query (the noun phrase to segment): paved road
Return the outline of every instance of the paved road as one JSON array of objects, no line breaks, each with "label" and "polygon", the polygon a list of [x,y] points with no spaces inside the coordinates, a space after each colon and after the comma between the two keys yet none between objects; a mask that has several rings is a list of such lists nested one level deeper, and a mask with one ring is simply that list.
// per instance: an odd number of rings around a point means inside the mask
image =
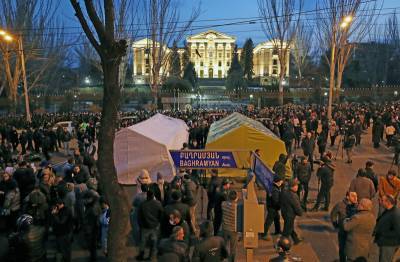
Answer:
[{"label": "paved road", "polygon": [[[379,149],[374,149],[371,144],[371,130],[363,136],[361,145],[355,148],[353,160],[353,164],[347,164],[342,158],[340,150],[337,158],[334,162],[336,166],[334,182],[334,186],[331,192],[331,209],[334,204],[343,199],[351,181],[356,175],[358,169],[364,167],[366,160],[372,160],[375,164],[375,172],[379,175],[385,175],[390,167],[392,162],[393,156],[392,150],[390,150],[383,145]],[[298,225],[305,239],[312,247],[320,261],[333,261],[338,258],[338,252],[337,235],[330,224],[328,212],[308,212],[298,220]],[[314,174],[310,183],[311,191],[309,195],[311,200],[315,200],[317,193],[317,180]],[[372,247],[372,256],[370,261],[377,261],[377,246]],[[327,149],[336,154],[337,146]],[[375,215],[377,212],[377,199],[375,199]],[[313,204],[312,202],[307,207],[312,208]],[[397,259],[400,259],[400,255],[398,252]],[[345,153],[343,158],[346,158]]]},{"label": "paved road", "polygon": [[[307,212],[305,215],[297,220],[297,227],[301,235],[304,237],[305,241],[297,246],[293,247],[292,254],[300,257],[305,261],[319,261],[328,262],[338,260],[338,254],[337,235],[330,224],[328,212]],[[371,144],[371,135],[370,131],[363,136],[362,145],[355,148],[355,153],[352,164],[347,164],[342,158],[340,150],[335,162],[336,167],[335,176],[335,183],[331,193],[331,207],[343,198],[351,181],[355,176],[358,169],[364,167],[366,160],[371,160],[375,162],[375,170],[378,175],[385,175],[392,162],[393,153],[383,145],[379,149],[374,149]],[[259,247],[255,252],[255,261],[267,261],[276,255],[275,251],[273,248],[274,241],[267,241],[259,240]],[[311,202],[316,199],[317,191],[317,180],[314,172],[311,180],[309,197]],[[85,261],[88,253],[75,244],[74,253],[74,261]],[[243,241],[238,244],[238,261],[245,261],[245,251],[243,248]],[[137,251],[131,245],[128,249],[130,261],[133,261]],[[372,256],[370,261],[377,261],[377,246],[372,247]],[[56,156],[54,162],[58,162],[64,159],[61,154]],[[327,149],[335,154],[337,150],[337,146]],[[308,208],[312,209],[313,203],[309,203]],[[397,257],[400,262],[400,255],[398,252]],[[376,199],[374,204],[378,205]],[[297,154],[302,154],[298,150]]]}]

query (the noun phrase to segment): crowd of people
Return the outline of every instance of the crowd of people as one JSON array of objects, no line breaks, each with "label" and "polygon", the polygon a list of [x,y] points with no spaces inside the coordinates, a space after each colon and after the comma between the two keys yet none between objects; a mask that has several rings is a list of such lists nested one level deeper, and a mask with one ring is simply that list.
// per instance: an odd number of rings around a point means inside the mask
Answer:
[{"label": "crowd of people", "polygon": [[[335,166],[333,162],[339,153],[346,154],[346,162],[352,166],[353,149],[361,144],[364,132],[372,125],[372,143],[375,148],[380,147],[383,141],[394,150],[393,166],[398,164],[400,127],[399,122],[400,104],[372,105],[338,105],[334,110],[333,120],[329,120],[326,114],[326,108],[318,106],[296,106],[270,107],[259,110],[236,109],[242,113],[261,122],[285,143],[287,154],[280,156],[273,167],[274,175],[272,188],[266,195],[265,233],[259,237],[270,242],[270,228],[274,222],[275,234],[279,234],[282,250],[291,238],[294,244],[299,244],[303,239],[294,228],[296,217],[306,212],[318,211],[323,203],[322,211],[329,211],[333,226],[338,229],[338,236],[340,261],[367,261],[372,239],[380,248],[380,261],[391,261],[400,244],[400,211],[396,208],[400,185],[396,170],[391,169],[386,176],[379,177],[373,172],[374,162],[368,161],[350,184],[344,200],[331,207],[330,193],[334,183]],[[88,113],[72,113],[68,114],[43,114],[33,115],[32,122],[27,124],[22,115],[0,118],[0,157],[2,172],[0,183],[0,229],[8,239],[7,261],[46,261],[49,239],[55,239],[57,253],[66,261],[71,261],[72,244],[78,242],[90,251],[90,261],[96,261],[99,246],[107,256],[107,234],[111,211],[107,199],[103,196],[95,159],[100,114]],[[157,174],[157,181],[151,181],[149,173],[143,169],[138,181],[138,192],[132,201],[131,221],[133,242],[138,248],[137,261],[155,258],[159,261],[234,261],[241,230],[238,226],[238,214],[242,204],[238,186],[233,187],[230,179],[218,177],[218,170],[212,170],[210,179],[204,181],[199,177],[202,171],[184,170],[170,182],[164,180],[163,174]],[[201,149],[205,146],[209,129],[212,123],[232,112],[225,110],[195,110],[191,111],[166,111],[162,113],[185,120],[189,127],[189,142],[182,147],[190,149]],[[152,116],[156,112],[137,111],[120,115],[121,120],[116,129],[142,121]],[[312,208],[308,206],[309,183],[314,172],[320,183],[316,202]],[[198,199],[204,190],[208,201],[206,219],[199,221],[196,216]],[[54,124],[61,121],[73,121],[73,132]],[[58,166],[51,163],[54,155],[67,159],[66,165]],[[376,219],[372,198],[379,197],[379,213]],[[288,161],[292,164],[291,172],[287,169]],[[70,146],[76,138],[76,147]],[[281,228],[281,216],[284,222]]]}]

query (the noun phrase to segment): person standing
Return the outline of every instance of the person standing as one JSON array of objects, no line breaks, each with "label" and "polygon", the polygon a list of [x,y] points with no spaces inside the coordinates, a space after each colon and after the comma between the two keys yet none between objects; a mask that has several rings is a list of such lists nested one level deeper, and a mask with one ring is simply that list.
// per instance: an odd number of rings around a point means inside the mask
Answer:
[{"label": "person standing", "polygon": [[280,234],[281,232],[280,221],[280,214],[279,212],[281,207],[280,200],[280,196],[283,183],[283,178],[279,177],[280,176],[275,176],[271,191],[270,193],[267,193],[266,205],[267,207],[267,215],[265,221],[264,228],[264,232],[263,239],[266,240],[271,240],[268,236],[268,231],[271,226],[273,222],[275,226],[275,234]]},{"label": "person standing", "polygon": [[63,147],[65,152],[65,155],[69,156],[71,155],[70,152],[69,145],[72,138],[72,137],[67,128],[64,128],[63,133],[61,135],[61,139],[63,143]]},{"label": "person standing", "polygon": [[65,206],[63,200],[58,200],[56,206],[52,210],[51,214],[53,219],[53,231],[56,237],[57,250],[62,256],[63,262],[70,262],[71,260],[72,233],[73,229],[73,218],[71,210]]},{"label": "person standing", "polygon": [[228,196],[228,200],[222,203],[223,217],[222,227],[223,231],[223,235],[225,242],[229,247],[229,254],[228,261],[233,262],[235,261],[236,254],[236,250],[238,239],[237,221],[238,217],[238,202],[237,204],[238,199],[237,192],[233,190],[230,190]]},{"label": "person standing", "polygon": [[365,178],[366,175],[365,170],[360,168],[357,173],[357,177],[353,179],[350,184],[349,191],[356,192],[359,199],[361,199],[366,198],[371,200],[375,195],[375,189],[372,181],[366,177]]},{"label": "person standing", "polygon": [[284,222],[284,226],[282,236],[287,237],[291,236],[293,240],[295,245],[303,241],[297,234],[294,227],[296,216],[301,216],[303,213],[298,195],[297,196],[298,185],[298,181],[294,179],[289,181],[288,185],[288,189],[282,190],[280,198],[281,204],[281,209],[282,215]]},{"label": "person standing", "polygon": [[318,170],[316,175],[321,182],[321,186],[318,193],[316,203],[312,210],[314,211],[318,211],[320,204],[323,198],[325,200],[325,204],[324,211],[328,211],[329,210],[330,198],[330,191],[333,185],[334,181],[334,169],[329,158],[325,156],[322,160],[323,162],[319,169]]},{"label": "person standing", "polygon": [[346,218],[343,223],[343,229],[347,234],[345,252],[348,260],[353,261],[360,259],[368,259],[369,254],[372,241],[372,234],[374,230],[376,218],[372,212],[373,204],[371,200],[363,197],[360,201],[357,207],[358,212],[350,218]]},{"label": "person standing", "polygon": [[225,243],[223,238],[219,236],[213,236],[213,231],[214,231],[212,222],[206,220],[206,221],[201,224],[200,229],[200,237],[203,239],[194,247],[193,257],[192,262],[221,261],[228,257],[228,254]]},{"label": "person standing", "polygon": [[[396,172],[393,170],[389,170],[386,176],[382,176],[379,178],[379,182],[378,187],[379,198],[381,198],[386,195],[390,195],[394,197],[395,200],[399,196],[400,190],[400,179],[396,177]],[[382,213],[384,209],[382,205],[380,203],[379,210],[379,214],[381,214]]]},{"label": "person standing", "polygon": [[298,194],[300,198],[300,195],[301,191],[304,191],[302,203],[303,209],[306,210],[307,205],[307,201],[309,189],[309,182],[311,178],[311,168],[307,158],[305,157],[301,157],[300,159],[300,163],[297,165],[296,170],[297,180],[298,178],[299,184]]},{"label": "person standing", "polygon": [[221,184],[220,180],[218,176],[218,170],[214,169],[215,170],[211,170],[211,177],[208,185],[207,186],[208,203],[207,206],[207,218],[208,220],[212,220],[212,214],[214,210],[216,200]]},{"label": "person standing", "polygon": [[345,198],[341,201],[336,204],[331,211],[330,218],[334,228],[338,230],[338,235],[339,257],[339,262],[346,262],[346,256],[345,249],[346,245],[347,233],[343,228],[343,221],[347,218],[351,218],[357,211],[357,194],[354,192],[350,192],[348,191]]},{"label": "person standing", "polygon": [[150,261],[154,255],[155,257],[155,250],[157,245],[158,237],[158,233],[159,227],[163,212],[163,209],[161,203],[155,199],[153,191],[149,190],[147,193],[147,199],[140,206],[138,212],[138,220],[140,225],[141,231],[141,236],[139,250],[139,255],[135,258],[138,260],[144,260],[144,255],[146,246],[150,241],[150,250],[148,258]]},{"label": "person standing", "polygon": [[313,157],[315,145],[315,141],[313,137],[312,136],[311,132],[308,132],[306,136],[307,137],[304,137],[301,143],[301,146],[303,150],[304,155],[308,157],[308,161],[309,161],[311,167],[311,171],[313,171]]},{"label": "person standing", "polygon": [[356,138],[354,134],[352,133],[345,135],[345,141],[344,139],[343,147],[346,151],[347,159],[347,163],[352,163],[352,154],[353,150],[356,140]]},{"label": "person standing", "polygon": [[374,184],[374,188],[377,193],[378,190],[378,178],[375,173],[373,169],[374,167],[374,163],[371,161],[367,161],[365,167],[365,177],[369,178],[373,183]]},{"label": "person standing", "polygon": [[392,195],[386,194],[388,195],[383,195],[380,199],[380,205],[384,207],[385,211],[378,217],[376,225],[374,232],[374,242],[378,245],[379,249],[379,262],[389,262],[393,261],[394,255],[399,248],[400,244],[400,210],[396,206],[396,199]]},{"label": "person standing", "polygon": [[339,129],[336,124],[336,122],[332,120],[331,123],[331,125],[329,129],[330,142],[330,146],[333,147],[335,143],[335,141],[339,131]]},{"label": "person standing", "polygon": [[222,221],[222,202],[227,200],[228,193],[230,189],[231,181],[228,179],[224,178],[222,182],[221,189],[217,194],[214,211],[215,215],[214,221],[214,235],[218,235],[219,231]]}]

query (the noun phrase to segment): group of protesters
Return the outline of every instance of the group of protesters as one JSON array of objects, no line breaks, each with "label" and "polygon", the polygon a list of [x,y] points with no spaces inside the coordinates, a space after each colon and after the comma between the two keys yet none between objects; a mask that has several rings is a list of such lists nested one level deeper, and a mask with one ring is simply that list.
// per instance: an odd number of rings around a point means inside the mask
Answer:
[{"label": "group of protesters", "polygon": [[[330,121],[326,114],[326,108],[317,105],[270,107],[259,110],[236,109],[242,113],[261,122],[285,143],[287,154],[281,155],[273,167],[274,175],[272,189],[266,194],[266,213],[264,234],[259,237],[270,242],[269,230],[274,222],[275,234],[281,234],[280,243],[286,243],[290,237],[295,245],[301,243],[303,238],[297,234],[294,226],[296,217],[308,211],[320,211],[320,205],[324,204],[322,211],[330,211],[332,222],[338,233],[340,261],[367,261],[372,239],[380,246],[380,261],[391,261],[400,244],[400,217],[396,202],[400,189],[400,181],[395,170],[390,170],[386,176],[378,177],[373,171],[374,162],[369,161],[360,169],[352,182],[344,199],[330,208],[330,192],[334,184],[335,158],[341,151],[346,153],[346,162],[352,166],[353,148],[361,144],[363,135],[372,123],[372,143],[376,149],[386,140],[386,146],[394,149],[393,164],[398,164],[400,126],[399,122],[400,104],[383,105],[338,105],[333,112],[333,117]],[[89,250],[91,261],[96,261],[99,246],[107,256],[107,233],[111,210],[102,194],[95,162],[96,146],[100,114],[87,113],[33,115],[32,123],[26,123],[21,116],[1,118],[0,129],[1,140],[0,155],[2,169],[0,183],[0,226],[8,238],[9,246],[6,257],[10,261],[46,261],[49,239],[55,239],[57,253],[66,261],[71,261],[72,243],[79,243]],[[143,169],[138,180],[138,192],[132,201],[131,223],[133,239],[138,248],[137,261],[155,258],[159,261],[236,261],[237,244],[240,239],[240,230],[237,226],[237,209],[241,206],[239,186],[232,187],[232,180],[219,178],[217,170],[212,170],[210,179],[205,182],[199,176],[204,171],[184,170],[170,182],[165,181],[163,174],[157,174],[157,181],[151,181],[148,171]],[[212,123],[228,115],[230,110],[194,110],[190,111],[163,111],[164,114],[183,119],[189,126],[189,141],[182,148],[201,149],[205,147],[208,131]],[[320,183],[317,199],[314,207],[307,207],[310,181],[314,171]],[[196,220],[197,200],[205,190],[208,202],[205,220]],[[131,124],[150,118],[156,112],[136,111],[131,113],[121,113],[120,117],[136,116]],[[63,156],[68,161],[60,167],[51,164],[53,155]],[[73,132],[54,124],[60,121],[73,121]],[[374,214],[372,200],[376,195],[379,199],[378,219]],[[288,174],[288,160],[292,165],[293,174]],[[70,147],[75,138],[77,142],[75,148]],[[281,215],[284,222],[282,230],[280,223]],[[337,145],[335,153],[330,149]]]}]

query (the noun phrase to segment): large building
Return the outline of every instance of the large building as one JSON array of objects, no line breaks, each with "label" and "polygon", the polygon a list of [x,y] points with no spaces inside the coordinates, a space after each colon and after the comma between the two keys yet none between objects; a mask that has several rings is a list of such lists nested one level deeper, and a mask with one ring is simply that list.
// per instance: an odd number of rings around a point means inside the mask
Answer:
[{"label": "large building", "polygon": [[[213,30],[209,30],[195,35],[190,36],[186,39],[190,60],[194,63],[196,72],[199,78],[214,78],[221,79],[226,78],[232,58],[232,54],[236,43],[236,38],[232,36]],[[258,44],[254,49],[253,62],[254,66],[253,69],[255,78],[259,78],[262,84],[268,83],[270,78],[278,77],[280,73],[279,59],[273,47],[273,43],[269,41]],[[136,42],[132,45],[134,57],[133,75],[136,83],[143,83],[149,79],[151,68],[151,57],[150,52],[152,44],[151,39],[143,39]],[[288,55],[286,73],[287,77],[289,73],[289,57]],[[160,74],[165,71],[164,75],[168,75],[168,69],[164,68]],[[238,49],[239,57],[242,49]],[[166,54],[171,50],[165,47],[167,49]],[[185,50],[181,49],[180,54]]]}]

